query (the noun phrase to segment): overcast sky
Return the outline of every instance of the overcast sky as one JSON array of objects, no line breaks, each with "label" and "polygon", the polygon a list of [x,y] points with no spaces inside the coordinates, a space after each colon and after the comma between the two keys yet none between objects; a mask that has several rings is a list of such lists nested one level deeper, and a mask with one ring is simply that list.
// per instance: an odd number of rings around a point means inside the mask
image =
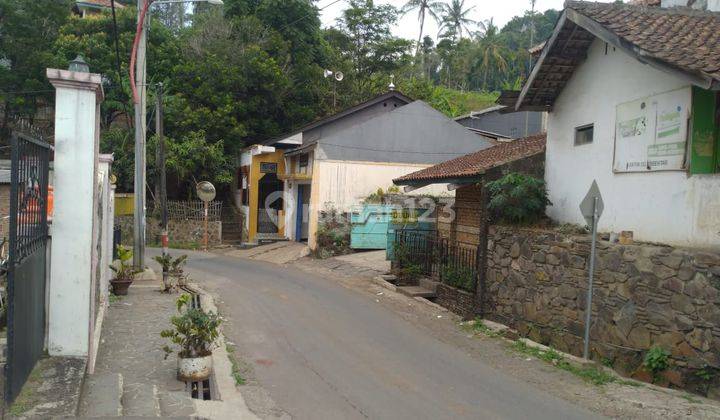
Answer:
[{"label": "overcast sky", "polygon": [[[504,25],[514,16],[522,15],[525,11],[530,9],[530,0],[464,0],[467,7],[475,6],[471,13],[471,18],[476,21],[494,18],[494,23],[500,27]],[[417,39],[419,28],[417,13],[415,12],[402,17],[393,31],[395,35],[409,39]],[[336,20],[349,3],[345,0],[341,0],[321,12],[321,18],[324,26],[333,26]],[[564,0],[536,0],[536,11],[544,11],[550,8],[559,9],[563,8]],[[437,33],[437,26],[432,18],[427,17],[425,25],[424,34],[436,37]],[[406,0],[376,0],[375,4],[391,4],[399,8],[404,4]],[[335,0],[320,0],[316,5],[321,8],[331,3]]]}]

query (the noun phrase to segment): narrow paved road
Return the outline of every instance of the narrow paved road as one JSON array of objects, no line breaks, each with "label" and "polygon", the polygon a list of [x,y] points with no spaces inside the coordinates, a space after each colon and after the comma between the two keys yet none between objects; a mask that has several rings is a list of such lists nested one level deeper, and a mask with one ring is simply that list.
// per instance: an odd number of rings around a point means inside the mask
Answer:
[{"label": "narrow paved road", "polygon": [[372,297],[347,288],[331,280],[302,271],[266,263],[192,252],[188,267],[201,285],[220,297],[219,309],[229,319],[224,332],[253,366],[256,378],[268,391],[277,404],[296,419],[454,419],[458,418],[477,419],[503,418],[512,419],[567,419],[594,418],[594,414],[511,377],[483,363],[455,346],[438,340],[375,301]]}]

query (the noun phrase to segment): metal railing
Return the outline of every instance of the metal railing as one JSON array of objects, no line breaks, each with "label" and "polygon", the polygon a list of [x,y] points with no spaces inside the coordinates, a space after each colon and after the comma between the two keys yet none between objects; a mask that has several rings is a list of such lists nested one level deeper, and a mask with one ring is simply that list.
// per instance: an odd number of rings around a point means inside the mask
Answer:
[{"label": "metal railing", "polygon": [[451,240],[437,236],[437,232],[405,230],[396,230],[393,253],[396,266],[401,269],[419,271],[424,275],[438,280],[445,284],[474,293],[478,283],[478,264],[480,256],[480,247],[475,245]]}]

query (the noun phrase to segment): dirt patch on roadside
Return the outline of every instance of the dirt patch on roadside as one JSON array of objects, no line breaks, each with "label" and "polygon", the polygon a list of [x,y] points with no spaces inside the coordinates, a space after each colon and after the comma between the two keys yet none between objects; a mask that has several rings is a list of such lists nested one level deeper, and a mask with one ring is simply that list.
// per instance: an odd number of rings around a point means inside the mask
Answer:
[{"label": "dirt patch on roadside", "polygon": [[422,329],[435,338],[458,347],[474,358],[512,377],[535,386],[543,391],[603,415],[616,418],[645,418],[649,419],[666,418],[684,418],[713,419],[720,418],[720,403],[681,391],[662,388],[647,384],[635,386],[620,382],[615,382],[602,385],[595,385],[534,357],[515,351],[505,340],[471,332],[459,327],[460,318],[448,311],[429,302],[411,298],[379,286],[371,281],[370,277],[329,269],[311,258],[302,258],[289,266],[321,276],[363,294]]}]

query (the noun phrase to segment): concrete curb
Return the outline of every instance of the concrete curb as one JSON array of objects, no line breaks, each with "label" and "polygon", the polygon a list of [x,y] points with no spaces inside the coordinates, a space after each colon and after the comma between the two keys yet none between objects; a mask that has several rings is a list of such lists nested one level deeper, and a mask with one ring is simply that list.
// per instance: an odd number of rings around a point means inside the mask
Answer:
[{"label": "concrete curb", "polygon": [[376,284],[384,288],[392,291],[395,292],[397,291],[397,286],[387,281],[383,278],[380,276],[376,276],[372,278],[372,281]]},{"label": "concrete curb", "polygon": [[[242,395],[236,386],[232,374],[232,368],[225,345],[225,339],[221,328],[220,333],[216,343],[217,347],[212,351],[214,377],[217,391],[219,395],[214,396],[218,399],[212,401],[194,400],[197,415],[204,418],[226,419],[230,418],[239,419],[258,419],[258,417],[249,410]],[[199,295],[201,306],[205,311],[219,313],[211,295],[194,283],[190,283],[187,287]]]}]

